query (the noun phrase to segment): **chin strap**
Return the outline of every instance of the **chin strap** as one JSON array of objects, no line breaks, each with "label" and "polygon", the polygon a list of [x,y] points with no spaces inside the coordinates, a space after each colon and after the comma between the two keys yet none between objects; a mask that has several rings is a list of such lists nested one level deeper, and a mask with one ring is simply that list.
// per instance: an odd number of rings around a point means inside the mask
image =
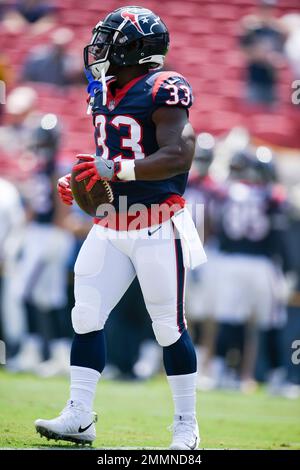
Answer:
[{"label": "chin strap", "polygon": [[102,90],[102,102],[103,106],[105,106],[107,102],[107,91],[106,76],[106,72],[104,68],[101,71]]},{"label": "chin strap", "polygon": [[90,70],[86,69],[85,70],[85,74],[88,81],[87,92],[89,96],[87,100],[88,103],[87,114],[91,114],[93,104],[96,91],[100,88],[102,89],[102,85],[99,81],[94,78]]}]

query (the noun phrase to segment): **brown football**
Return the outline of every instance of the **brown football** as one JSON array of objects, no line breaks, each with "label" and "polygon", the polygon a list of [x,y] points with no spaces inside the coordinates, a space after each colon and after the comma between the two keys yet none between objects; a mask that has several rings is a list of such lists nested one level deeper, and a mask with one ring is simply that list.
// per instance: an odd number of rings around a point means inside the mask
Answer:
[{"label": "brown football", "polygon": [[[97,212],[98,207],[102,204],[107,204],[113,202],[114,198],[113,192],[110,184],[106,181],[97,181],[91,191],[87,192],[86,190],[86,186],[90,178],[88,178],[78,183],[75,178],[79,172],[72,170],[71,177],[71,187],[74,198],[79,207],[90,216],[95,217]],[[79,159],[76,163],[81,163],[84,161]]]}]

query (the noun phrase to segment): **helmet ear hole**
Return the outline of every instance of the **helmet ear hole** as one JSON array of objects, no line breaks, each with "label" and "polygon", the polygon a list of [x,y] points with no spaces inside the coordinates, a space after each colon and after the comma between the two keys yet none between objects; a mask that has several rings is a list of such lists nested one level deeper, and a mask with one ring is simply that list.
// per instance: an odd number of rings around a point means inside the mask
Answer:
[{"label": "helmet ear hole", "polygon": [[127,51],[132,52],[137,52],[141,50],[142,48],[142,40],[134,40],[136,41],[132,41],[127,47]]}]

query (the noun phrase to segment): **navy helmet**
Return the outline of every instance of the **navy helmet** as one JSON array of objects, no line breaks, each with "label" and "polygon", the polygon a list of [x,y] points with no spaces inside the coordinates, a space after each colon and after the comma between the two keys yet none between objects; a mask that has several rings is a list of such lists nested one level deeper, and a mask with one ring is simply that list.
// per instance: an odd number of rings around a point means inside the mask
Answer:
[{"label": "navy helmet", "polygon": [[274,183],[277,179],[277,174],[273,158],[273,155],[270,149],[266,147],[258,147],[256,150],[249,148],[236,152],[232,157],[230,163],[230,177],[231,179],[248,181],[253,183],[264,184]]},{"label": "navy helmet", "polygon": [[260,176],[261,182],[266,183],[274,183],[278,181],[277,169],[276,166],[275,159],[274,155],[272,151],[269,147],[261,146],[256,149],[256,165],[257,171]]},{"label": "navy helmet", "polygon": [[230,173],[229,175],[231,179],[238,180],[249,180],[249,174],[252,178],[252,173],[254,168],[255,154],[248,148],[244,148],[246,149],[240,150],[235,152],[231,158],[229,166]]},{"label": "navy helmet", "polygon": [[120,67],[141,64],[146,64],[151,68],[157,68],[163,66],[165,56],[168,50],[169,44],[169,35],[167,27],[161,19],[149,9],[143,7],[133,6],[119,8],[108,14],[104,20],[99,22],[93,30],[91,43],[84,48],[84,60],[86,69],[90,70],[96,79],[103,78],[108,70],[110,65],[115,65]]}]

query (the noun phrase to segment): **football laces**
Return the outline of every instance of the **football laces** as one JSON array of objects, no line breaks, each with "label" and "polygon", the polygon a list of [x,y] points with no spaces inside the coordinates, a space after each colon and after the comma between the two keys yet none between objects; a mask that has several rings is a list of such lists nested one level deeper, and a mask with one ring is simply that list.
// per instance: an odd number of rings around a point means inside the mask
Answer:
[{"label": "football laces", "polygon": [[103,180],[102,181],[103,185],[106,191],[108,197],[109,203],[112,203],[114,199],[114,197],[112,189],[110,185],[107,181]]}]

